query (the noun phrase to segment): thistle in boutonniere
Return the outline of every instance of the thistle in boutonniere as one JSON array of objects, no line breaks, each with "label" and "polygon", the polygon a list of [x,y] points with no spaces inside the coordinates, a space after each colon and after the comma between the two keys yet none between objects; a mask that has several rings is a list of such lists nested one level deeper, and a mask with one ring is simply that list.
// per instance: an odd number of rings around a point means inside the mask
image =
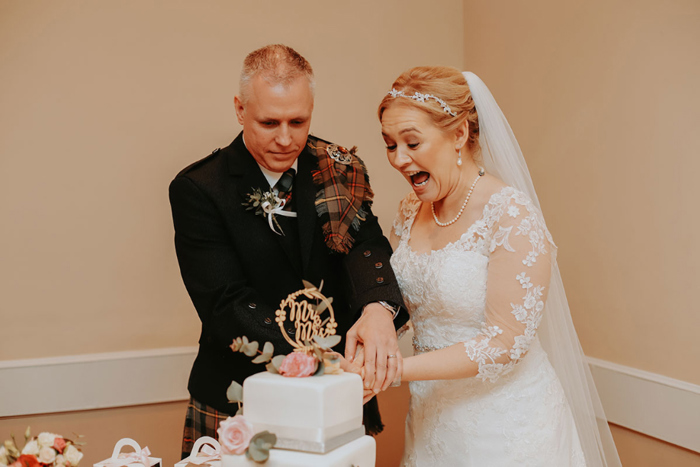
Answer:
[{"label": "thistle in boutonniere", "polygon": [[247,193],[248,199],[241,204],[246,207],[246,210],[253,211],[255,215],[260,215],[267,218],[270,227],[272,231],[279,235],[285,235],[275,215],[280,215],[288,217],[296,217],[297,213],[289,211],[284,211],[284,207],[286,203],[286,199],[280,199],[273,190],[264,192],[258,188],[253,190],[253,194]]}]

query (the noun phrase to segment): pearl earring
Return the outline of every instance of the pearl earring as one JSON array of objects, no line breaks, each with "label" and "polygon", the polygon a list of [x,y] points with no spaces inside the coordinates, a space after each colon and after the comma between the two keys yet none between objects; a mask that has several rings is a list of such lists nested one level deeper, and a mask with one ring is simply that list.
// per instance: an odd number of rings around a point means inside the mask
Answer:
[{"label": "pearl earring", "polygon": [[458,154],[457,165],[460,166],[462,165],[461,148],[458,150]]}]

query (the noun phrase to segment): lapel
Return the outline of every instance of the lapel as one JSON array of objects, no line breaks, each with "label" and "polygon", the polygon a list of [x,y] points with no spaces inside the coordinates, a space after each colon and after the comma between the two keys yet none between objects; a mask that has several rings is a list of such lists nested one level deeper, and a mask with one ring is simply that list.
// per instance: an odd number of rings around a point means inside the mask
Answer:
[{"label": "lapel", "polygon": [[[248,201],[248,195],[255,189],[259,188],[263,191],[268,191],[270,187],[259,166],[247,149],[243,141],[241,132],[231,145],[232,151],[229,152],[228,157],[229,174],[236,179],[235,185],[242,199]],[[246,211],[246,214],[250,216],[251,225],[262,225],[269,235],[273,236],[283,249],[296,271],[301,274],[300,266],[295,258],[299,256],[290,250],[295,247],[288,239],[271,231],[267,218],[260,215],[255,215],[253,211]],[[295,181],[295,191],[297,186]]]},{"label": "lapel", "polygon": [[317,213],[315,208],[316,188],[313,182],[312,171],[318,169],[316,157],[310,152],[307,145],[298,158],[298,174],[295,181],[294,192],[298,217],[299,238],[303,271],[307,274],[314,239],[316,232]]}]

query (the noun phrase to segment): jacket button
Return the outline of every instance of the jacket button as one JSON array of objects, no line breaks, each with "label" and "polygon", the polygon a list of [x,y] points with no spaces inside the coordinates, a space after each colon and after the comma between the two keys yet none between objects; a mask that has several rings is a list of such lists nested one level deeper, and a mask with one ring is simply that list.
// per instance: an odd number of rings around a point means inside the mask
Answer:
[{"label": "jacket button", "polygon": [[375,263],[375,268],[377,269],[381,269],[383,267],[383,263],[382,262],[379,262]]},{"label": "jacket button", "polygon": [[363,255],[365,256],[363,257],[367,257],[371,256],[371,252],[370,250],[366,250],[367,251],[364,251]]},{"label": "jacket button", "polygon": [[249,308],[254,310],[255,308],[256,310],[256,303],[251,302],[248,306]]},{"label": "jacket button", "polygon": [[376,278],[376,282],[379,284],[383,284],[384,282],[384,278],[380,276]]},{"label": "jacket button", "polygon": [[268,317],[264,319],[264,323],[269,325],[269,324],[273,323],[272,322],[271,318]]}]

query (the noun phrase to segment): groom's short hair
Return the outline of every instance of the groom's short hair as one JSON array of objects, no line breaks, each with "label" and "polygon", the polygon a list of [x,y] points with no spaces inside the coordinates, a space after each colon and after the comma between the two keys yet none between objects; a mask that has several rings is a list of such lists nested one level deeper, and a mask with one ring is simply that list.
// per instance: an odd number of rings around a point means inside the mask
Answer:
[{"label": "groom's short hair", "polygon": [[239,93],[242,103],[246,102],[248,98],[248,88],[252,79],[259,74],[271,84],[287,84],[300,76],[307,77],[313,96],[315,85],[315,81],[312,67],[307,60],[292,48],[281,44],[271,44],[258,49],[248,54],[245,59],[241,73],[239,87]]}]

